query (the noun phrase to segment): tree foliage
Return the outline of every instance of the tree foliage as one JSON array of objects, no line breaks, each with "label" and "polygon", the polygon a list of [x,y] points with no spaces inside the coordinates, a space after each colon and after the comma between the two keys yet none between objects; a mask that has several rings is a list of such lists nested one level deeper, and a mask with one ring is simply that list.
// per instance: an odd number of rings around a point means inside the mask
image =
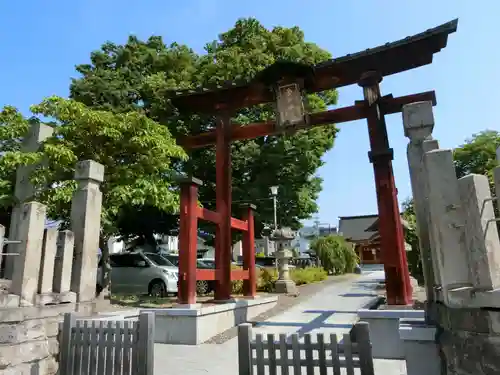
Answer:
[{"label": "tree foliage", "polygon": [[[169,90],[213,85],[227,80],[244,79],[250,80],[261,70],[278,60],[286,60],[312,64],[331,58],[330,54],[314,44],[305,42],[303,33],[298,27],[290,28],[278,27],[268,30],[255,19],[240,19],[234,27],[206,45],[204,54],[198,55],[186,46],[175,43],[166,46],[160,36],[154,36],[143,42],[132,35],[124,45],[105,43],[100,50],[92,52],[89,63],[76,66],[81,76],[72,81],[70,97],[91,107],[121,113],[133,110],[144,114],[153,120],[165,125],[174,136],[179,136],[213,130],[215,122],[213,117],[197,115],[180,114],[171,104],[167,95]],[[260,233],[264,223],[272,222],[273,206],[269,198],[269,186],[279,185],[278,208],[279,224],[297,229],[301,221],[317,211],[316,200],[321,189],[321,179],[316,176],[316,171],[323,163],[321,158],[327,150],[332,148],[337,129],[332,125],[299,132],[293,135],[263,137],[252,140],[234,142],[231,149],[232,161],[233,200],[259,203],[256,219],[256,233]],[[173,167],[184,169],[205,182],[200,189],[200,200],[205,207],[211,209],[215,208],[215,153],[212,147],[191,151],[189,163],[178,163]],[[234,117],[234,122],[244,124],[270,119],[274,116],[272,105],[261,105],[239,111]],[[320,111],[337,102],[337,93],[333,90],[309,96],[311,111]],[[235,210],[234,215],[240,214]]]},{"label": "tree foliage", "polygon": [[458,179],[459,178],[471,173],[487,175],[492,182],[492,171],[498,164],[496,157],[496,151],[499,146],[500,148],[500,134],[498,131],[490,130],[486,130],[479,133],[475,134],[462,145],[454,149],[453,156]]},{"label": "tree foliage", "polygon": [[310,247],[315,253],[320,261],[323,268],[330,274],[341,274],[353,272],[359,260],[352,245],[345,240],[342,236],[333,235],[323,237],[319,237],[311,242]]},{"label": "tree foliage", "polygon": [[105,171],[105,179],[101,186],[103,194],[102,235],[106,237],[119,231],[118,222],[123,209],[131,210],[132,207],[154,207],[164,213],[175,213],[178,209],[179,201],[178,193],[173,183],[172,160],[186,160],[185,152],[177,145],[166,127],[160,125],[138,112],[116,113],[92,109],[76,101],[55,97],[51,97],[30,108],[33,114],[43,119],[48,118],[52,120],[49,124],[54,128],[53,136],[46,140],[38,152],[25,153],[20,150],[20,145],[30,125],[13,107],[6,107],[2,112],[2,125],[0,129],[0,143],[2,147],[3,156],[0,160],[0,183],[4,194],[12,196],[12,175],[18,165],[38,164],[31,177],[31,181],[37,188],[35,197],[30,197],[47,204],[51,218],[69,221],[71,198],[77,183],[73,180],[75,164],[83,160],[93,160],[104,165]]},{"label": "tree foliage", "polygon": [[419,242],[416,225],[416,217],[414,208],[413,199],[407,199],[402,204],[402,216],[409,226],[404,229],[404,235],[406,243],[411,246],[411,251],[406,252],[409,271],[411,275],[417,280],[419,284],[423,284],[424,279]]}]

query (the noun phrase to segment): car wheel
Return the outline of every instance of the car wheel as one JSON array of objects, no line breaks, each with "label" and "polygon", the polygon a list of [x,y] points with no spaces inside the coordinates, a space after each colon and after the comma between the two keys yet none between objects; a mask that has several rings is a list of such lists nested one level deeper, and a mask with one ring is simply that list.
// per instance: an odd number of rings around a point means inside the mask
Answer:
[{"label": "car wheel", "polygon": [[157,280],[150,283],[149,292],[150,296],[158,298],[166,297],[167,293],[166,286],[164,282],[160,280]]},{"label": "car wheel", "polygon": [[198,280],[196,286],[196,291],[198,295],[205,295],[209,293],[209,285],[207,280]]}]

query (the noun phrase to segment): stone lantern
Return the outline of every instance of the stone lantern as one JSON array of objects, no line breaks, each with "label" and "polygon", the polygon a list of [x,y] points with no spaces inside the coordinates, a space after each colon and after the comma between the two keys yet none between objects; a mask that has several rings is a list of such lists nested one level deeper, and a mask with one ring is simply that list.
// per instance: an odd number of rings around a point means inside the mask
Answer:
[{"label": "stone lantern", "polygon": [[278,268],[278,280],[276,281],[275,288],[277,293],[292,294],[298,294],[298,290],[294,281],[290,279],[289,270],[289,261],[292,257],[292,251],[288,248],[288,244],[296,237],[296,233],[289,228],[280,228],[273,231],[270,237],[275,243],[277,250],[275,254]]}]

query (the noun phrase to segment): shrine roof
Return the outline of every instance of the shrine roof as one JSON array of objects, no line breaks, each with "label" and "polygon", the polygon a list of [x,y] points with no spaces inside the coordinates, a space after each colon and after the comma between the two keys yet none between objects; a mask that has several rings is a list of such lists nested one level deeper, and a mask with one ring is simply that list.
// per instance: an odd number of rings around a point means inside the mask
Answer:
[{"label": "shrine roof", "polygon": [[[378,232],[379,230],[379,219],[377,216],[377,218],[369,227],[364,230],[367,232]],[[401,222],[403,226],[403,228],[408,229],[411,227],[410,225],[405,219],[401,218]]]},{"label": "shrine roof", "polygon": [[360,216],[344,216],[339,218],[339,227],[338,232],[342,234],[343,237],[351,241],[360,241],[367,240],[371,237],[374,232],[368,232],[366,231],[374,222],[378,220],[378,215],[362,215]]},{"label": "shrine roof", "polygon": [[[449,34],[453,33],[457,30],[458,19],[449,22],[415,35],[390,43],[319,63],[310,67],[312,78],[308,77],[307,91],[311,93],[350,85],[358,82],[362,74],[369,71],[375,71],[383,76],[387,76],[409,70],[432,63],[433,55],[446,47]],[[168,94],[175,106],[182,111],[212,113],[225,107],[236,109],[273,101],[274,97],[267,82],[262,79],[264,71],[273,70],[276,74],[276,65],[289,66],[295,63],[280,61],[268,67],[258,74],[252,80],[238,80],[228,81],[215,85],[184,90],[172,90]],[[302,63],[302,68],[297,67],[296,71],[305,71]]]}]

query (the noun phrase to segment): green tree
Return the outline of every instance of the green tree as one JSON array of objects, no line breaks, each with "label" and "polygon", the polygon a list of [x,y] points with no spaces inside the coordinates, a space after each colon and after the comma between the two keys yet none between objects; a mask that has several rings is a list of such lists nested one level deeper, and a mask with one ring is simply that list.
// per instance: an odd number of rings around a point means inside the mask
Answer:
[{"label": "green tree", "polygon": [[10,223],[10,216],[14,202],[15,204],[14,193],[14,189],[16,177],[15,173],[18,166],[34,163],[38,156],[29,153],[19,154],[25,134],[29,131],[30,123],[35,119],[25,119],[13,106],[6,106],[0,112],[0,151],[3,155],[0,159],[0,224],[6,228],[6,233],[8,234]]},{"label": "green tree", "polygon": [[412,250],[408,252],[406,252],[409,271],[412,276],[422,285],[424,281],[423,269],[422,268],[420,248],[416,225],[416,217],[414,209],[413,199],[407,198],[402,204],[402,216],[409,226],[404,229],[405,242],[411,246]]},{"label": "green tree", "polygon": [[492,184],[493,178],[492,173],[494,168],[498,165],[496,158],[496,151],[499,146],[500,148],[500,134],[498,131],[490,130],[486,130],[479,133],[475,134],[462,145],[454,149],[453,155],[457,176],[459,178],[471,173],[487,175]]},{"label": "green tree", "polygon": [[[174,136],[197,133],[214,129],[213,117],[180,114],[170,103],[167,94],[169,90],[211,85],[234,79],[251,79],[261,70],[278,60],[287,60],[312,64],[331,58],[330,54],[312,43],[305,42],[303,33],[298,27],[290,28],[276,27],[271,30],[265,29],[256,19],[241,19],[228,31],[220,35],[218,40],[207,42],[204,55],[197,55],[190,48],[176,43],[166,46],[158,35],[143,41],[131,36],[123,46],[108,42],[91,54],[90,64],[77,65],[77,70],[82,76],[72,81],[70,97],[94,108],[110,110],[116,112],[137,111],[168,127]],[[307,218],[317,210],[316,200],[321,189],[321,179],[316,176],[316,171],[323,163],[321,158],[327,150],[332,148],[337,130],[333,125],[299,132],[293,135],[262,137],[257,139],[237,142],[232,144],[233,200],[255,202],[259,204],[256,216],[256,233],[260,233],[264,223],[273,222],[273,206],[271,200],[267,201],[270,186],[279,184],[278,219],[281,225],[299,228],[301,220]],[[188,171],[205,182],[200,191],[200,200],[209,210],[215,207],[215,151],[213,147],[191,151],[189,164],[177,163],[174,167]],[[240,110],[234,118],[235,122],[243,124],[266,120],[274,116],[271,104]],[[337,92],[333,90],[309,96],[311,111],[320,111],[337,102]]]},{"label": "green tree", "polygon": [[334,235],[328,235],[330,236],[319,237],[312,241],[310,245],[311,250],[314,251],[320,261],[323,268],[330,274],[341,274],[353,272],[356,265],[359,260],[352,245],[345,240],[342,236]]},{"label": "green tree", "polygon": [[173,181],[172,160],[186,160],[186,154],[175,142],[167,128],[136,112],[117,114],[101,110],[95,110],[75,101],[55,97],[51,97],[32,107],[32,112],[39,117],[53,119],[50,123],[54,128],[54,135],[44,142],[39,152],[31,153],[21,153],[19,146],[29,126],[29,121],[25,120],[13,107],[5,107],[1,114],[0,139],[3,154],[0,160],[0,186],[3,196],[12,196],[12,177],[17,166],[35,163],[44,160],[43,166],[36,168],[31,178],[32,182],[37,188],[36,199],[48,205],[49,217],[62,220],[67,225],[70,215],[71,198],[76,185],[73,178],[76,161],[90,159],[105,165],[105,179],[101,186],[103,194],[103,204],[101,236],[100,246],[105,253],[108,236],[120,233],[120,220],[123,210],[133,211],[134,206],[138,213],[146,207],[153,207],[166,215],[177,213],[179,204],[179,194]]}]

